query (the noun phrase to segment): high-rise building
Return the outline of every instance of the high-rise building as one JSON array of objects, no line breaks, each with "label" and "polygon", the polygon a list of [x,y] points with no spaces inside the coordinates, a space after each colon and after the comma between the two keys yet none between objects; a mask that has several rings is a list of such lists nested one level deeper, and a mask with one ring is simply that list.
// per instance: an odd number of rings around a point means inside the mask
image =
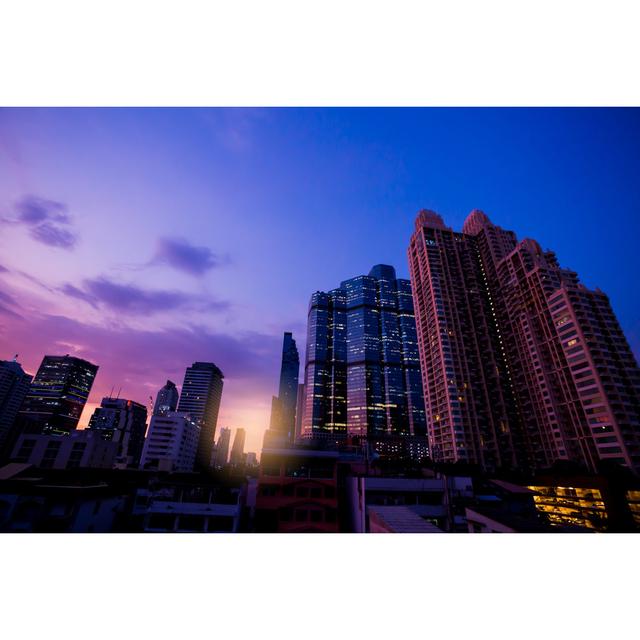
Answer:
[{"label": "high-rise building", "polygon": [[177,387],[171,380],[167,380],[166,384],[159,390],[156,399],[153,410],[153,415],[159,415],[171,411],[176,411],[179,398]]},{"label": "high-rise building", "polygon": [[304,383],[300,383],[297,388],[296,411],[295,427],[295,431],[294,440],[296,441],[300,438],[302,427],[302,422],[304,413],[305,399],[305,387]]},{"label": "high-rise building", "polygon": [[221,469],[227,464],[229,455],[230,441],[231,429],[222,426],[213,456],[213,464],[214,468]]},{"label": "high-rise building", "polygon": [[140,466],[144,469],[156,469],[161,471],[178,472],[193,472],[196,459],[200,435],[200,426],[188,414],[180,412],[165,412],[167,413],[152,416],[149,426],[149,432],[144,444]]},{"label": "high-rise building", "polygon": [[398,279],[393,266],[377,265],[365,276],[360,276],[344,281],[338,289],[313,294],[309,305],[305,382],[305,403],[301,429],[301,438],[357,436],[373,440],[389,437],[426,436],[424,405],[411,288],[408,280]]},{"label": "high-rise building", "polygon": [[245,463],[244,454],[244,449],[246,434],[245,429],[241,428],[238,428],[235,435],[229,461],[233,465],[241,465]]},{"label": "high-rise building", "polygon": [[31,383],[32,377],[25,372],[17,361],[17,356],[11,361],[0,360],[0,458],[4,454],[9,455],[13,442],[13,429],[15,421]]},{"label": "high-rise building", "polygon": [[299,356],[295,340],[290,332],[285,332],[284,334],[278,396],[273,398],[270,425],[271,430],[283,435],[288,442],[294,438],[299,368]]},{"label": "high-rise building", "polygon": [[178,406],[178,412],[186,413],[200,426],[200,437],[196,462],[198,466],[204,469],[211,467],[215,433],[223,388],[223,373],[215,364],[206,362],[196,362],[186,369]]},{"label": "high-rise building", "polygon": [[68,355],[62,356],[45,356],[27,393],[18,417],[21,430],[33,433],[67,434],[76,429],[99,367],[80,358]]},{"label": "high-rise building", "polygon": [[118,442],[118,448],[116,462],[121,465],[138,468],[140,462],[147,425],[147,408],[141,404],[127,399],[104,397],[100,407],[96,408],[88,423],[88,429],[98,431],[104,440]]},{"label": "high-rise building", "polygon": [[484,213],[475,209],[468,217],[460,234],[445,226],[441,217],[433,211],[420,211],[409,246],[409,259],[416,314],[431,453],[436,461],[476,463],[489,470],[504,466],[543,470],[559,460],[573,460],[594,471],[606,459],[640,471],[640,370],[604,293],[580,285],[577,274],[560,266],[554,254],[528,238],[518,242],[514,233],[493,225]]}]

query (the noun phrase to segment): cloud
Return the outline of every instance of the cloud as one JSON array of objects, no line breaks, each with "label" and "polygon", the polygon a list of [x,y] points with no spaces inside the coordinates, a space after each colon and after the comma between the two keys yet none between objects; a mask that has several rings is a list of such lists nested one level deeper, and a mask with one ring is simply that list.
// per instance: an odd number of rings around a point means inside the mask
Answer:
[{"label": "cloud", "polygon": [[84,301],[95,308],[102,307],[113,311],[130,315],[140,315],[151,314],[178,309],[185,309],[221,311],[229,307],[228,302],[213,299],[194,294],[167,290],[155,290],[145,289],[132,284],[123,284],[114,282],[105,277],[84,280],[80,288],[67,282],[60,290],[64,294]]},{"label": "cloud", "polygon": [[9,269],[0,264],[0,273],[8,273],[9,271]]},{"label": "cloud", "polygon": [[33,227],[30,231],[31,237],[40,242],[47,245],[67,249],[71,249],[75,246],[77,239],[75,235],[71,232],[50,222],[46,222]]},{"label": "cloud", "polygon": [[164,237],[159,239],[156,253],[152,262],[167,264],[173,268],[195,276],[201,276],[209,270],[215,267],[220,266],[221,262],[220,258],[207,247],[191,245],[188,241],[182,238],[172,238]]},{"label": "cloud", "polygon": [[12,317],[18,319],[22,317],[11,308],[12,307],[19,306],[13,297],[6,292],[0,291],[0,314]]},{"label": "cloud", "polygon": [[112,385],[123,386],[123,392],[133,399],[145,402],[148,395],[148,385],[156,384],[159,389],[168,377],[181,382],[185,368],[195,361],[212,361],[221,368],[225,376],[225,396],[228,396],[229,386],[235,387],[239,405],[258,395],[268,400],[277,381],[281,343],[281,337],[252,332],[244,332],[234,336],[197,326],[160,330],[150,330],[93,326],[62,316],[43,315],[38,317],[30,317],[24,322],[17,322],[12,328],[11,340],[4,344],[0,333],[0,346],[24,354],[24,365],[30,370],[36,369],[45,353],[71,353],[100,365],[97,388],[92,395],[97,402],[100,395]]},{"label": "cloud", "polygon": [[67,211],[67,206],[63,203],[38,197],[33,195],[26,195],[15,206],[15,218],[3,221],[28,227],[30,236],[37,241],[43,244],[68,250],[72,249],[77,244],[77,236],[71,228],[71,219]]},{"label": "cloud", "polygon": [[16,204],[16,209],[19,221],[29,225],[33,225],[47,221],[56,222],[66,224],[70,222],[65,205],[59,202],[45,199],[30,195],[25,197]]},{"label": "cloud", "polygon": [[201,121],[212,134],[218,143],[235,154],[242,154],[252,149],[255,143],[259,128],[271,117],[268,109],[250,108],[213,108],[211,109],[201,109],[196,111]]}]

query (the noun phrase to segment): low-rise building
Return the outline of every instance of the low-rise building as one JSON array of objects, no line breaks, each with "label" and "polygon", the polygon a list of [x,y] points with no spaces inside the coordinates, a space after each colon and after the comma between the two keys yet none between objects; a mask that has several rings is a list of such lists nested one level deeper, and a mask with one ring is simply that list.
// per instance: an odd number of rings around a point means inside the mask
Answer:
[{"label": "low-rise building", "polygon": [[13,462],[29,464],[42,469],[113,468],[118,450],[118,443],[114,441],[105,441],[98,432],[85,429],[73,431],[66,435],[31,434],[25,433],[19,436],[14,447],[11,458]]}]

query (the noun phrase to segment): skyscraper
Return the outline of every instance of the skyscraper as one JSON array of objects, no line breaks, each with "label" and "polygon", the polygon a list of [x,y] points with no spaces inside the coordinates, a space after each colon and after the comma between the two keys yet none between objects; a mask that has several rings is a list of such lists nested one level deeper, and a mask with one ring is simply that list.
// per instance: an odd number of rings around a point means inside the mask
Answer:
[{"label": "skyscraper", "polygon": [[186,370],[178,407],[178,412],[186,413],[200,426],[200,432],[197,457],[196,461],[198,466],[205,469],[211,467],[215,433],[223,388],[223,373],[215,364],[206,362],[196,362]]},{"label": "skyscraper", "polygon": [[166,384],[159,390],[156,399],[153,410],[153,415],[159,415],[167,412],[176,410],[179,398],[177,387],[171,380],[167,380]]},{"label": "skyscraper", "polygon": [[514,233],[493,225],[484,213],[475,209],[465,221],[462,233],[452,231],[434,211],[420,211],[409,247],[409,260],[415,304],[431,450],[435,460],[474,462],[487,469],[512,466],[533,469],[547,468],[557,460],[572,460],[596,471],[601,461],[609,460],[640,470],[640,370],[604,293],[580,285],[577,274],[560,266],[554,254],[528,238],[518,242]]},{"label": "skyscraper", "polygon": [[244,464],[244,449],[246,433],[243,428],[238,428],[235,435],[231,452],[229,462],[233,465],[240,465]]},{"label": "skyscraper", "polygon": [[89,421],[88,429],[98,431],[104,440],[118,442],[116,461],[119,464],[131,467],[138,467],[141,457],[146,432],[147,408],[143,405],[134,401],[120,398],[104,397],[99,408],[96,408]]},{"label": "skyscraper", "polygon": [[301,438],[359,436],[374,440],[378,438],[427,435],[411,289],[408,280],[397,279],[394,268],[386,265],[374,266],[368,276],[359,276],[343,282],[340,287],[327,293],[319,292],[312,295],[309,309],[305,377],[305,403],[301,431]]},{"label": "skyscraper", "polygon": [[98,366],[80,358],[68,355],[62,356],[51,356],[47,355],[43,360],[26,396],[18,418],[22,430],[35,433],[67,434],[76,428],[85,405],[98,370]]},{"label": "skyscraper", "polygon": [[17,356],[11,361],[0,360],[0,456],[10,453],[13,439],[13,429],[15,421],[31,383],[32,377],[24,372],[21,366],[16,360]]},{"label": "skyscraper", "polygon": [[294,440],[298,440],[300,438],[302,427],[302,421],[304,413],[305,399],[305,387],[304,383],[298,384],[296,404],[296,410],[295,431]]},{"label": "skyscraper", "polygon": [[230,428],[222,427],[215,449],[213,456],[213,464],[214,468],[221,469],[227,464],[229,456],[230,438],[231,432]]},{"label": "skyscraper", "polygon": [[279,396],[273,397],[269,430],[274,434],[281,436],[288,442],[294,439],[299,368],[299,356],[295,340],[289,332],[284,333],[279,386]]}]

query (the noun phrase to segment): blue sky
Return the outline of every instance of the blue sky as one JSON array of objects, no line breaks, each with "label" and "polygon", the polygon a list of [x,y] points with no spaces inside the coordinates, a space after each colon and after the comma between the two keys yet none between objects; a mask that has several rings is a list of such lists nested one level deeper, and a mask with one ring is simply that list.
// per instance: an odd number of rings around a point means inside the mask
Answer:
[{"label": "blue sky", "polygon": [[380,262],[394,264],[400,276],[408,276],[406,251],[416,212],[424,207],[436,210],[458,231],[471,208],[482,208],[496,223],[555,251],[562,265],[576,270],[584,283],[607,292],[637,355],[640,351],[640,252],[637,247],[640,205],[640,110],[636,109],[125,109],[1,109],[0,123],[0,358],[20,352],[25,366],[34,372],[44,352],[73,351],[101,364],[90,408],[114,385],[142,403],[170,377],[180,384],[183,370],[194,359],[215,360],[227,374],[220,425],[247,428],[249,448],[257,449],[268,420],[271,393],[276,393],[281,332],[292,329],[303,353],[307,303],[312,291],[328,289]]}]

